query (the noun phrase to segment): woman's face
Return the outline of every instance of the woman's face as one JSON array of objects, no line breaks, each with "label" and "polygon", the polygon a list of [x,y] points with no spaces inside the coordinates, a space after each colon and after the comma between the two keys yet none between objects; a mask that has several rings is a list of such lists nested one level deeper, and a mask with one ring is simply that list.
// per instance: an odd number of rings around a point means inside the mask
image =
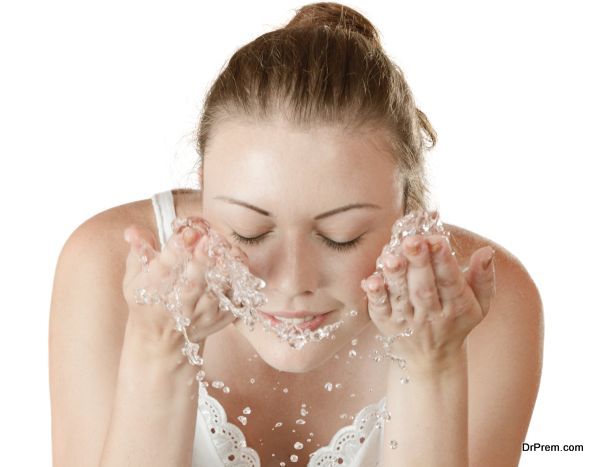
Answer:
[{"label": "woman's face", "polygon": [[[294,349],[258,324],[252,332],[239,319],[234,324],[265,362],[278,370],[294,372],[306,372],[319,366],[345,347],[369,324],[365,295],[360,286],[361,280],[373,272],[376,259],[389,239],[392,223],[402,215],[394,173],[396,168],[386,150],[383,130],[350,131],[330,126],[301,130],[280,119],[269,123],[232,120],[222,122],[215,128],[204,160],[203,193],[203,215],[213,227],[247,254],[251,272],[266,281],[265,293],[268,301],[262,310],[267,314],[280,316],[299,311],[321,314],[327,313],[321,327],[343,319],[343,324],[335,333],[335,338],[306,344],[302,349]],[[250,244],[239,237],[255,238]]]}]

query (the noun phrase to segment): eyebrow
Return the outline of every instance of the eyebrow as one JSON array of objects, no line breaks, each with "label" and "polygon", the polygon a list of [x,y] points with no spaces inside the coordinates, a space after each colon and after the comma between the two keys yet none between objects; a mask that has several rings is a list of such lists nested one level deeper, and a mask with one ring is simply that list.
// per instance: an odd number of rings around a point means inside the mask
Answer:
[{"label": "eyebrow", "polygon": [[[318,220],[353,209],[363,208],[376,209],[382,208],[378,205],[370,203],[352,203],[320,214],[314,217],[314,220]],[[219,200],[226,202],[230,204],[235,204],[253,210],[262,215],[269,217],[275,217],[270,212],[240,200],[238,200],[228,197],[218,196],[213,198]]]}]

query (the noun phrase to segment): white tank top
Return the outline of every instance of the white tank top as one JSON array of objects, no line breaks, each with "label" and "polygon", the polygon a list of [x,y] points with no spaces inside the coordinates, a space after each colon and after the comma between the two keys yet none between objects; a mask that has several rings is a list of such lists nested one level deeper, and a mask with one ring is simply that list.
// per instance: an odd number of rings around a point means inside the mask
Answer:
[{"label": "white tank top", "polygon": [[[198,408],[193,449],[192,467],[259,467],[261,463],[256,451],[246,445],[245,436],[239,427],[229,422],[223,406],[209,394],[202,384],[199,388]],[[378,416],[385,411],[385,398],[378,403],[369,405],[354,415],[353,424],[341,428],[333,437],[330,443],[314,452],[307,467],[375,467],[379,465],[383,446],[383,424],[378,424]],[[161,250],[172,233],[171,223],[176,217],[172,192],[166,191],[152,196],[152,200]],[[292,465],[289,461],[285,465]]]}]

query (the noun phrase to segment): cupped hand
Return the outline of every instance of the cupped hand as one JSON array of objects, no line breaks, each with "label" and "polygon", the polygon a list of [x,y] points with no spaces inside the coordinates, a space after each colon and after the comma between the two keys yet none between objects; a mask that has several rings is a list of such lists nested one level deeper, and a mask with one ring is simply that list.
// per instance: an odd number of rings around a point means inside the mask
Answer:
[{"label": "cupped hand", "polygon": [[[205,274],[212,260],[207,254],[208,226],[201,218],[189,218],[193,227],[184,226],[175,231],[162,250],[158,251],[156,239],[151,231],[143,227],[131,225],[124,232],[125,239],[130,245],[123,282],[123,292],[130,311],[129,318],[136,326],[140,326],[151,339],[174,338],[175,320],[165,307],[165,302],[150,299],[144,304],[139,298],[141,288],[151,296],[157,292],[163,297],[172,295],[173,285],[178,276],[182,276],[180,299],[177,311],[190,320],[189,326],[186,331],[190,340],[196,342],[204,340],[207,336],[216,332],[236,319],[232,313],[220,311],[217,297],[207,289]],[[239,248],[233,247],[231,253],[247,265],[247,257]],[[166,302],[175,303],[173,298]]]},{"label": "cupped hand", "polygon": [[461,348],[467,335],[486,315],[495,292],[495,277],[493,261],[494,249],[489,246],[478,249],[471,255],[467,272],[462,271],[445,237],[441,235],[415,235],[404,238],[400,255],[385,255],[381,257],[384,265],[383,271],[377,271],[363,281],[361,285],[368,298],[368,308],[371,319],[384,336],[391,339],[390,349],[395,355],[407,360],[421,361],[442,358]]}]

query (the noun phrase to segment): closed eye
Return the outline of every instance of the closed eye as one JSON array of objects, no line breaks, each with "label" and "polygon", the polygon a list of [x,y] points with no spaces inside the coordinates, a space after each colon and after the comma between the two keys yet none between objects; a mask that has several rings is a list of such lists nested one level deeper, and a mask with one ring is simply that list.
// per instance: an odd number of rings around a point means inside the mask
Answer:
[{"label": "closed eye", "polygon": [[[346,251],[351,249],[357,246],[362,239],[363,235],[360,236],[350,241],[346,242],[337,242],[330,239],[321,235],[319,236],[322,240],[328,247],[337,251]],[[258,236],[249,238],[247,237],[243,237],[232,230],[231,234],[234,239],[235,240],[240,243],[248,245],[256,245],[262,242],[264,238],[269,232],[267,232]]]}]

